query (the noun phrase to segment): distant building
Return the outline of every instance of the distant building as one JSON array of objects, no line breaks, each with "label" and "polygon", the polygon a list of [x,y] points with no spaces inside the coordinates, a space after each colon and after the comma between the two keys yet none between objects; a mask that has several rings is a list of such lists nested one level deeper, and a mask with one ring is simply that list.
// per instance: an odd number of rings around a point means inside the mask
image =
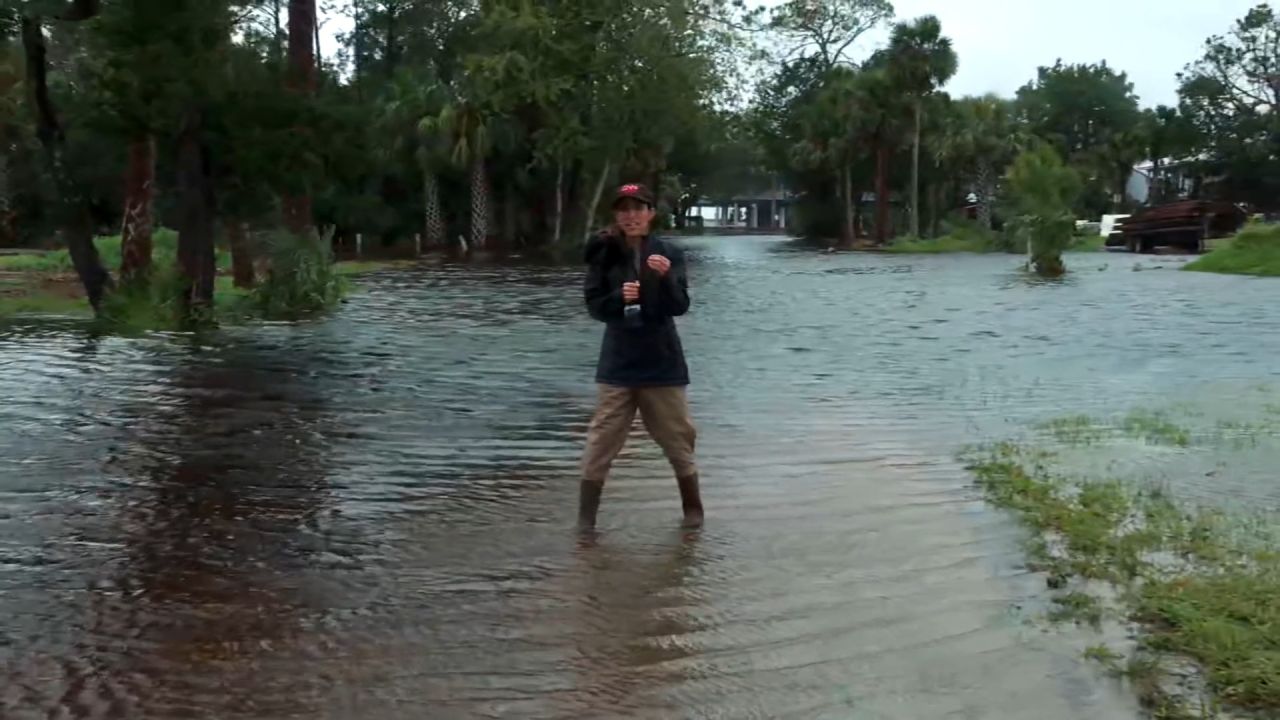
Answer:
[{"label": "distant building", "polygon": [[1194,157],[1181,159],[1167,158],[1161,160],[1157,169],[1156,163],[1150,160],[1135,165],[1126,186],[1126,193],[1128,198],[1142,205],[1160,204],[1190,198],[1197,189],[1197,183],[1204,181],[1195,171],[1194,163],[1204,158]]}]

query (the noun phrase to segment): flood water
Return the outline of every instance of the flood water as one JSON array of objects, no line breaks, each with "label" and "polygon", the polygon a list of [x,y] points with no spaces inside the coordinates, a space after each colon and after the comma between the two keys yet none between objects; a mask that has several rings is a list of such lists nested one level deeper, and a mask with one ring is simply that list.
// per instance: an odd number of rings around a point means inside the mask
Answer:
[{"label": "flood water", "polygon": [[[1075,273],[1061,283],[1028,282],[1011,256],[888,257],[803,251],[775,238],[689,239],[693,311],[680,322],[691,369],[708,523],[699,534],[679,532],[679,494],[659,451],[637,432],[606,487],[595,544],[574,537],[578,455],[593,401],[592,373],[601,329],[582,310],[579,267],[454,265],[376,274],[333,318],[318,323],[230,329],[208,337],[95,338],[77,324],[41,321],[0,328],[0,712],[3,718],[949,718],[1137,718],[1133,696],[1079,656],[1092,637],[1031,622],[1046,600],[1044,581],[1023,567],[1022,532],[1007,515],[985,508],[954,453],[966,443],[999,439],[1064,413],[1109,413],[1185,399],[1227,406],[1277,379],[1280,282],[1174,272],[1178,259],[1103,255],[1070,256]],[[1178,474],[1167,475],[1180,494],[1276,505],[1280,492],[1265,472]]]}]

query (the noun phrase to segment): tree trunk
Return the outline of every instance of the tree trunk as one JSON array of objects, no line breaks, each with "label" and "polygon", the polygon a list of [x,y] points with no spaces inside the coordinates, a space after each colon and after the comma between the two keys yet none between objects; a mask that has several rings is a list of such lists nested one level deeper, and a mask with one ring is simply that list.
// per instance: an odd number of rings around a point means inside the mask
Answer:
[{"label": "tree trunk", "polygon": [[557,245],[561,240],[563,223],[564,193],[564,176],[565,172],[563,158],[557,164],[557,172],[555,192],[555,209],[553,219],[553,225],[552,242]]},{"label": "tree trunk", "polygon": [[936,238],[939,236],[940,210],[943,194],[943,184],[938,182],[929,184],[929,237]]},{"label": "tree trunk", "polygon": [[125,201],[121,237],[121,261],[120,276],[122,283],[134,282],[147,276],[152,260],[153,209],[156,151],[154,138],[148,134],[133,139],[128,150],[128,163],[125,180]]},{"label": "tree trunk", "polygon": [[353,10],[353,28],[352,32],[353,54],[353,83],[357,88],[361,87],[360,81],[364,76],[365,51],[366,15],[360,0],[353,0],[352,6]]},{"label": "tree trunk", "polygon": [[890,152],[887,143],[882,140],[878,144],[877,150],[876,173],[876,240],[878,245],[886,245],[888,238],[889,212],[889,190],[888,181]]},{"label": "tree trunk", "polygon": [[189,110],[179,137],[176,155],[180,206],[179,219],[178,260],[183,282],[182,304],[188,318],[193,317],[196,311],[212,307],[215,272],[214,233],[215,214],[208,152],[204,142],[204,119],[201,110]]},{"label": "tree trunk", "polygon": [[[93,239],[93,226],[87,203],[65,171],[61,160],[65,136],[49,93],[47,79],[47,51],[41,17],[24,15],[21,19],[21,31],[26,67],[26,80],[35,118],[36,134],[45,151],[49,168],[57,189],[60,220],[65,241],[75,269],[95,313],[100,312],[102,298],[113,286],[111,277],[103,266]],[[96,2],[76,2],[72,11],[85,13],[96,10]]]},{"label": "tree trunk", "polygon": [[387,24],[384,42],[384,60],[385,66],[384,71],[387,78],[393,78],[396,64],[395,40],[396,20],[396,14],[394,9],[387,9]]},{"label": "tree trunk", "polygon": [[437,246],[443,244],[445,233],[439,199],[439,190],[438,181],[432,169],[424,166],[423,170],[424,190],[424,226],[425,238],[428,245]]},{"label": "tree trunk", "polygon": [[502,205],[502,224],[503,228],[502,232],[504,245],[511,248],[516,244],[518,233],[518,195],[513,183],[507,183],[503,194]]},{"label": "tree trunk", "polygon": [[281,11],[280,0],[273,0],[273,58],[278,62],[283,59],[282,34],[280,21]]},{"label": "tree trunk", "polygon": [[601,172],[594,187],[590,202],[585,208],[585,218],[584,241],[590,238],[594,232],[594,228],[596,212],[603,194],[604,186],[611,170],[611,160],[607,159],[602,167]]},{"label": "tree trunk", "polygon": [[856,239],[865,235],[864,228],[865,225],[863,216],[862,205],[860,201],[862,192],[860,190],[855,192],[855,199],[853,203],[853,218],[854,238]]},{"label": "tree trunk", "polygon": [[488,185],[484,158],[478,156],[472,160],[470,192],[470,212],[471,246],[475,248],[483,248],[488,235]]},{"label": "tree trunk", "polygon": [[910,232],[914,238],[920,238],[920,222],[919,166],[920,160],[921,128],[923,109],[923,99],[917,97],[915,107],[915,120],[912,157]]},{"label": "tree trunk", "polygon": [[248,235],[246,223],[232,219],[226,224],[232,259],[232,264],[234,283],[236,287],[245,289],[252,288],[256,282],[253,251]]},{"label": "tree trunk", "polygon": [[[289,0],[288,37],[288,59],[287,86],[290,91],[308,98],[315,93],[317,78],[313,41],[315,36],[316,16],[316,0]],[[304,187],[284,194],[283,203],[286,227],[295,234],[305,234],[313,224],[313,207],[306,177],[300,179]],[[304,135],[306,130],[299,129]]]},{"label": "tree trunk", "polygon": [[994,193],[993,172],[990,166],[985,162],[979,164],[976,180],[978,185],[979,198],[978,215],[979,224],[984,229],[988,230],[992,229],[992,215],[991,204]]},{"label": "tree trunk", "polygon": [[852,174],[849,166],[845,165],[842,170],[841,193],[843,200],[845,220],[843,231],[844,236],[843,243],[847,246],[853,246],[857,240],[853,208],[853,195]]},{"label": "tree trunk", "polygon": [[313,23],[314,61],[318,77],[319,72],[323,66],[323,60],[320,39],[319,23],[317,17],[317,21]]},{"label": "tree trunk", "polygon": [[[9,194],[8,163],[7,147],[0,147],[0,246],[14,244],[14,232],[12,228],[11,206]],[[0,139],[4,136],[5,129],[0,126]]]}]

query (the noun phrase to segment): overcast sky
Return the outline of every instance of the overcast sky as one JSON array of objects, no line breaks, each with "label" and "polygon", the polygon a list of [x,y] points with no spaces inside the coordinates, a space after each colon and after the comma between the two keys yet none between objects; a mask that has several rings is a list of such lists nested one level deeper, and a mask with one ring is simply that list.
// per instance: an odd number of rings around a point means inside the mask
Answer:
[{"label": "overcast sky", "polygon": [[[956,96],[995,92],[1009,97],[1035,76],[1037,67],[1052,64],[1059,58],[1067,62],[1095,62],[1105,59],[1113,68],[1127,72],[1143,105],[1177,104],[1177,73],[1203,54],[1204,41],[1213,34],[1226,34],[1234,22],[1262,0],[893,0],[898,21],[932,13],[940,18],[945,34],[952,38],[959,60],[959,70],[946,89]],[[346,18],[326,17],[322,42],[326,57],[334,50],[333,32],[350,28]],[[863,38],[856,59],[860,59],[887,40],[887,30]],[[755,0],[772,6],[779,0]]]},{"label": "overcast sky", "polygon": [[1095,62],[1105,59],[1111,67],[1127,72],[1143,105],[1176,104],[1177,72],[1203,55],[1204,41],[1213,34],[1226,34],[1234,22],[1262,0],[893,0],[899,20],[931,13],[939,17],[945,34],[952,38],[960,62],[958,72],[947,88],[954,95],[982,94],[989,91],[1009,95],[1035,76],[1037,66],[1052,64],[1059,56],[1066,62]]}]

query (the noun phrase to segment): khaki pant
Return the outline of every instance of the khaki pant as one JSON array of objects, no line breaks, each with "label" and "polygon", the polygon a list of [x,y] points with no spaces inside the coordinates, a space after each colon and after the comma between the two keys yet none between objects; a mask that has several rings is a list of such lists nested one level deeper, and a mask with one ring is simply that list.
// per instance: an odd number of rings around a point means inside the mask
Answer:
[{"label": "khaki pant", "polygon": [[690,477],[698,472],[695,460],[696,429],[690,415],[685,387],[626,388],[601,384],[598,388],[598,406],[589,427],[582,462],[583,480],[604,484],[614,460],[623,448],[638,410],[649,434],[662,449],[678,478]]}]

